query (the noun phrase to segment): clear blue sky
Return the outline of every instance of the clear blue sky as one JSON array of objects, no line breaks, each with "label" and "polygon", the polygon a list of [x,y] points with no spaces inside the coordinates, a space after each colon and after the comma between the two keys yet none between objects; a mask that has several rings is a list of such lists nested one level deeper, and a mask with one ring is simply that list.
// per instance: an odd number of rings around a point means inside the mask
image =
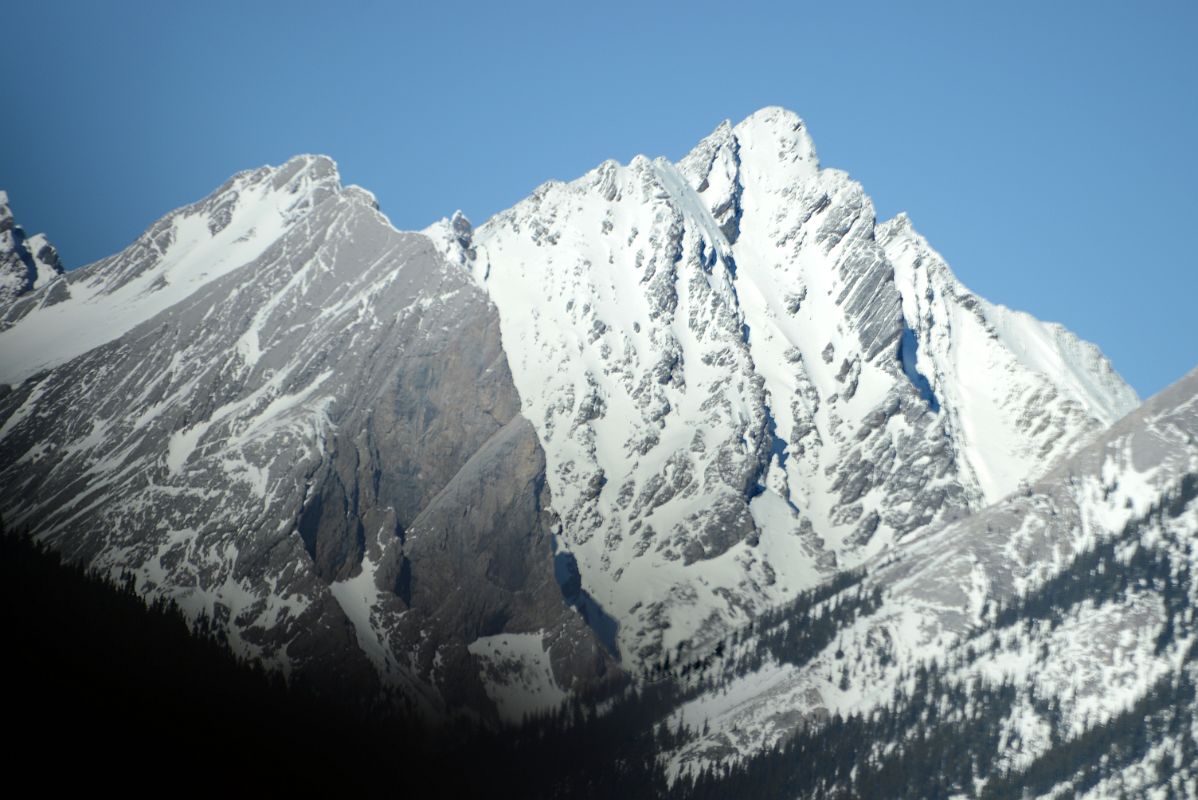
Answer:
[{"label": "clear blue sky", "polygon": [[1098,343],[1142,395],[1152,394],[1198,364],[1198,266],[1194,246],[1198,193],[1198,2],[941,2],[433,3],[73,2],[5,2],[0,67],[7,95],[0,133],[0,181],[27,231],[46,231],[72,267],[120,250],[164,212],[202,197],[236,171],[314,151],[337,158],[344,180],[370,188],[398,228],[419,228],[460,208],[477,223],[518,200],[546,178],[572,179],[607,157],[626,161],[638,153],[678,158],[725,117],[737,120],[766,104],[784,105],[805,117],[825,165],[845,169],[866,186],[881,218],[905,210],[968,286],[987,298],[1055,320]]}]

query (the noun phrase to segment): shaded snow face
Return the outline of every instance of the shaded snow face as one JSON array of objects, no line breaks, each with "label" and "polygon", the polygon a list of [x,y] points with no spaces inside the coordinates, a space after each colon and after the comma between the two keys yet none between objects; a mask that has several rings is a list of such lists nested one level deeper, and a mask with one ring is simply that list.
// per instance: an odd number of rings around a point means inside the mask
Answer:
[{"label": "shaded snow face", "polygon": [[904,373],[918,391],[921,398],[928,403],[930,409],[935,413],[940,412],[940,404],[927,378],[920,373],[917,366],[918,342],[915,332],[904,322],[899,352],[899,356]]}]

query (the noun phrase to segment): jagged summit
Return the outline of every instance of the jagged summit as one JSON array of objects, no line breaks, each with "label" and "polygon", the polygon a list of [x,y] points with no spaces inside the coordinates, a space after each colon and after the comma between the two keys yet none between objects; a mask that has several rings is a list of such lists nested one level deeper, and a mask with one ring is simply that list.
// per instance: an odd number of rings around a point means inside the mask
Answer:
[{"label": "jagged summit", "polygon": [[[794,112],[778,106],[770,106],[757,111],[735,125],[732,132],[743,145],[752,148],[768,148],[774,151],[773,156],[782,165],[787,163],[800,164],[809,169],[819,169],[819,162],[814,143],[803,120]],[[768,149],[763,155],[769,156]]]}]

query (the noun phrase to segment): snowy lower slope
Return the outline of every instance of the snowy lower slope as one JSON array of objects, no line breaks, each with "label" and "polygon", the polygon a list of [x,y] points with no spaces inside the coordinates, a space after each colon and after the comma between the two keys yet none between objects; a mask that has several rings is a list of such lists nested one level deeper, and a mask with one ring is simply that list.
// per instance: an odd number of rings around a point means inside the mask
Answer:
[{"label": "snowy lower slope", "polygon": [[[778,663],[768,656],[762,665],[691,700],[677,714],[688,724],[708,731],[669,756],[674,776],[717,762],[761,752],[800,729],[803,721],[871,712],[890,706],[913,686],[913,675],[933,665],[944,683],[968,688],[1010,686],[1008,705],[993,727],[1000,743],[993,754],[997,771],[1043,770],[1051,749],[1088,735],[1174,684],[1184,672],[1198,678],[1193,652],[1198,638],[1194,609],[1198,604],[1198,547],[1198,374],[1196,370],[1119,422],[1026,489],[970,517],[927,529],[870,562],[864,582],[823,602],[821,609],[850,606],[853,593],[880,591],[881,602],[841,624],[802,664]],[[1157,741],[1157,759],[1170,750],[1198,744],[1197,729],[1188,738]],[[970,709],[959,700],[944,707],[946,724]],[[741,640],[741,651],[760,649],[769,635]],[[1127,781],[1140,774],[1129,761]],[[1075,755],[1077,771],[1088,764]]]}]

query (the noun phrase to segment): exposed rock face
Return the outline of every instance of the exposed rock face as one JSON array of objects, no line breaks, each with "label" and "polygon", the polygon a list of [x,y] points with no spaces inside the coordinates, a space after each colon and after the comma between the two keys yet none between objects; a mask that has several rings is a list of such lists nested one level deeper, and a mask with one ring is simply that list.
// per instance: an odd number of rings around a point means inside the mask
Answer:
[{"label": "exposed rock face", "polygon": [[[395,574],[396,594],[415,614],[392,619],[409,640],[421,642],[416,656],[421,675],[433,679],[438,672],[453,677],[448,691],[456,696],[477,686],[477,668],[466,646],[481,639],[500,639],[507,631],[536,633],[559,688],[577,688],[587,680],[607,675],[610,660],[578,613],[563,603],[563,590],[555,579],[551,541],[556,525],[544,479],[544,456],[531,425],[522,416],[516,416],[489,439],[414,520],[401,545],[386,552],[380,574]],[[522,708],[516,700],[502,697],[504,687],[498,686],[499,701],[515,710]]]},{"label": "exposed rock face", "polygon": [[[464,270],[443,260],[425,236],[394,231],[362,190],[339,188],[331,161],[301,159],[249,177],[296,201],[280,234],[247,263],[201,285],[187,297],[98,348],[19,385],[1,401],[4,515],[73,557],[110,570],[135,569],[144,592],[174,596],[194,614],[206,613],[223,622],[239,650],[314,681],[371,697],[379,690],[399,690],[434,711],[463,705],[485,713],[493,706],[467,645],[479,637],[505,633],[538,634],[564,688],[603,676],[609,661],[553,580],[552,525],[540,448],[523,418],[502,350],[494,308]],[[154,284],[170,272],[147,243],[207,219],[199,236],[217,237],[240,217],[263,212],[242,206],[236,180],[173,222],[160,223],[129,251],[71,277],[73,287],[102,283],[116,295],[124,281]]]},{"label": "exposed rock face", "polygon": [[0,190],[0,314],[18,298],[53,281],[64,272],[57,251],[43,233],[28,237],[21,226],[17,225],[11,210],[7,193]]}]

